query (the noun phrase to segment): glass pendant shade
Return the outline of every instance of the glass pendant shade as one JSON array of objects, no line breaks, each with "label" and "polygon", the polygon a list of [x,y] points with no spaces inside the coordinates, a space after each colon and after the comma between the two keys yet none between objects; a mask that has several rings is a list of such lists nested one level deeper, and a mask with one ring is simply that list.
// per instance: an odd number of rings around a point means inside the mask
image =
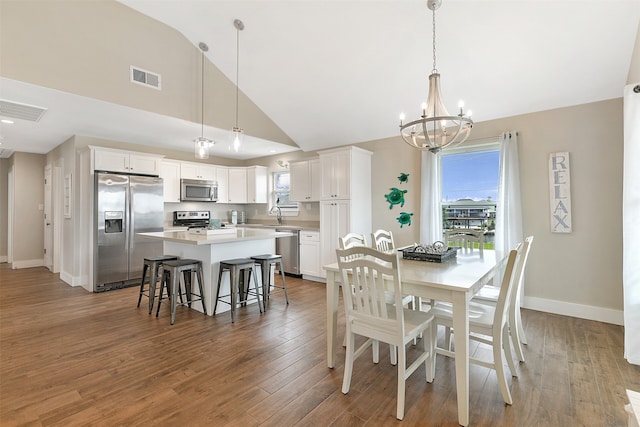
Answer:
[{"label": "glass pendant shade", "polygon": [[195,141],[195,157],[199,159],[209,159],[209,152],[210,148],[213,144],[212,140],[202,137],[198,137]]},{"label": "glass pendant shade", "polygon": [[231,149],[234,151],[238,153],[242,145],[244,134],[242,129],[237,127],[233,127],[233,139],[232,146],[230,146],[230,151]]}]

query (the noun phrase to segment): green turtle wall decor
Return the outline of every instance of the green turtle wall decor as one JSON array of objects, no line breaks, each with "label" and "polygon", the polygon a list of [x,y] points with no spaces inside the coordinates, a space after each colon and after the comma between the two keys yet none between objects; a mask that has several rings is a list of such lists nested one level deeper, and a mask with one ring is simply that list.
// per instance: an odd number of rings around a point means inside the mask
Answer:
[{"label": "green turtle wall decor", "polygon": [[407,193],[407,190],[401,190],[394,187],[389,189],[392,191],[384,196],[390,205],[389,209],[392,209],[394,205],[399,204],[402,208],[405,202],[404,197],[405,193]]},{"label": "green turtle wall decor", "polygon": [[401,212],[399,217],[395,219],[397,219],[398,223],[399,221],[401,229],[406,223],[406,225],[411,226],[411,218],[414,214],[413,213]]},{"label": "green turtle wall decor", "polygon": [[401,173],[398,177],[398,179],[401,184],[404,183],[408,183],[408,178],[410,174],[405,173]]}]

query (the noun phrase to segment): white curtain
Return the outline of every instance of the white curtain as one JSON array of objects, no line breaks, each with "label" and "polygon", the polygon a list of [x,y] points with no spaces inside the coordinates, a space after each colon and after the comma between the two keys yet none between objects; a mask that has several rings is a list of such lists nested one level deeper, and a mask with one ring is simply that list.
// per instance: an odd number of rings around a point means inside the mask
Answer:
[{"label": "white curtain", "polygon": [[495,249],[497,259],[501,259],[523,239],[522,211],[520,185],[518,146],[518,137],[517,132],[504,132],[500,138],[499,182],[496,212]]},{"label": "white curtain", "polygon": [[441,176],[440,170],[441,166],[440,156],[429,151],[423,151],[421,159],[421,200],[420,223],[420,243],[425,244],[429,244],[442,239]]},{"label": "white curtain", "polygon": [[624,303],[625,357],[629,363],[640,365],[640,262],[640,247],[638,243],[640,239],[640,171],[638,167],[640,163],[640,83],[627,85],[624,90],[624,161],[623,184],[623,275]]}]

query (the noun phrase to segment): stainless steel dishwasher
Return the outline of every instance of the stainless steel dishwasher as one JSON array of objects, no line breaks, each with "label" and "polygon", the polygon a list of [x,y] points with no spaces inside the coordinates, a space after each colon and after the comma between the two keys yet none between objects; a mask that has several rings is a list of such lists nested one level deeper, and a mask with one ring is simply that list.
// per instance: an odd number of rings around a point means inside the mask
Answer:
[{"label": "stainless steel dishwasher", "polygon": [[276,228],[276,231],[291,233],[294,235],[290,237],[282,237],[276,239],[276,253],[282,256],[284,272],[287,274],[300,277],[300,256],[299,245],[300,229],[282,228]]}]

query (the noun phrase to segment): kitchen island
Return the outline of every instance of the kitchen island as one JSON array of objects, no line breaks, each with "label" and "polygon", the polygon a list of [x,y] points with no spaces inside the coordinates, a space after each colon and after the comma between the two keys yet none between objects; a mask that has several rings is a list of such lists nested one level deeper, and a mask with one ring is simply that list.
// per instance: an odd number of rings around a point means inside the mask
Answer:
[{"label": "kitchen island", "polygon": [[[138,233],[138,235],[153,239],[163,240],[163,254],[202,261],[204,284],[204,299],[207,314],[212,315],[217,286],[220,261],[238,258],[249,258],[253,256],[262,254],[275,253],[275,239],[293,235],[287,232],[276,232],[275,230],[237,227],[233,233],[228,230],[222,230],[217,234],[192,234],[187,231],[175,231]],[[224,274],[219,295],[229,294],[229,274]],[[231,307],[227,304],[218,303],[217,313],[228,311]],[[201,304],[193,303],[192,308],[202,312]],[[256,271],[256,275],[259,285],[261,282],[261,275]]]}]

